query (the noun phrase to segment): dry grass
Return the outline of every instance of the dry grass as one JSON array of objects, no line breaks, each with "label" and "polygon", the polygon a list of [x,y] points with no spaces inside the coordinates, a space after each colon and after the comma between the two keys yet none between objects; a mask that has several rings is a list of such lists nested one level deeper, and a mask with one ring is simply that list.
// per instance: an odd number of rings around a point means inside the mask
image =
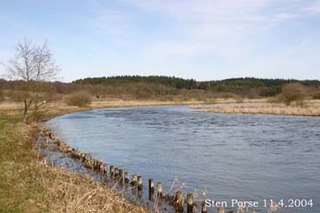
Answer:
[{"label": "dry grass", "polygon": [[0,208],[0,212],[146,212],[146,210],[128,202],[118,193],[105,186],[95,182],[88,176],[71,173],[59,168],[54,168],[43,163],[33,148],[33,141],[39,124],[31,124],[27,125],[20,123],[21,117],[13,111],[0,111]]},{"label": "dry grass", "polygon": [[[42,107],[46,112],[46,116],[44,119],[59,115],[73,112],[86,110],[103,108],[118,107],[144,106],[163,105],[187,104],[203,104],[203,101],[191,101],[193,100],[179,102],[175,101],[168,101],[146,100],[133,100],[111,99],[96,99],[98,100],[93,100],[91,104],[87,106],[81,107],[67,105],[64,101],[57,101],[49,102]],[[10,102],[6,101],[4,102],[0,102],[0,112],[8,114],[22,114],[23,108],[23,103],[17,102]]]},{"label": "dry grass", "polygon": [[121,195],[107,187],[99,184],[91,180],[90,176],[87,176],[71,173],[58,168],[46,167],[48,168],[42,168],[43,171],[48,170],[50,171],[42,174],[46,175],[38,180],[41,185],[48,190],[47,192],[52,199],[49,209],[53,209],[58,212],[146,212],[145,210],[127,202]]},{"label": "dry grass", "polygon": [[[174,100],[170,101],[166,100],[136,100],[134,99],[130,100],[126,100],[114,98],[115,99],[109,98],[103,99],[93,99],[91,103],[87,106],[83,107],[71,106],[67,105],[64,101],[58,101],[48,102],[47,106],[46,106],[50,114],[57,114],[72,112],[81,110],[102,108],[115,107],[143,106],[163,105],[187,104],[191,105],[207,103],[236,103],[243,102],[247,103],[264,102],[267,100],[265,99],[245,99],[223,98],[216,98],[204,101],[194,100],[191,99],[187,100],[179,100],[181,101]],[[23,109],[23,102],[17,102],[5,101],[0,103],[0,111],[14,111]]]},{"label": "dry grass", "polygon": [[320,101],[309,101],[304,104],[305,105],[289,106],[285,105],[287,104],[275,103],[254,103],[246,104],[248,103],[236,104],[220,104],[208,106],[193,106],[193,110],[201,112],[229,113],[248,114],[265,114],[286,115],[290,115],[313,116],[320,116]]},{"label": "dry grass", "polygon": [[65,98],[65,102],[70,106],[74,106],[83,107],[90,105],[91,101],[91,96],[88,92],[84,91],[78,91],[80,92],[76,92],[69,95]]}]

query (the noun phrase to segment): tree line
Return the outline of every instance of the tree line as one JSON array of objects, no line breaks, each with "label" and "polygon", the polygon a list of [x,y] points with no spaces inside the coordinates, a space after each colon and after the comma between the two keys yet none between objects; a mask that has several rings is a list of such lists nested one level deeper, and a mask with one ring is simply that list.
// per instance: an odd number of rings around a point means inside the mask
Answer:
[{"label": "tree line", "polygon": [[121,85],[141,83],[148,83],[162,85],[175,88],[176,89],[185,89],[190,90],[194,89],[210,91],[221,92],[229,92],[238,94],[242,94],[249,90],[256,89],[256,95],[263,97],[269,97],[274,96],[280,93],[283,86],[287,84],[294,83],[299,83],[307,87],[316,88],[320,87],[320,80],[306,80],[284,79],[271,79],[247,78],[235,78],[222,80],[212,81],[197,81],[193,79],[186,79],[174,77],[162,76],[140,76],[136,75],[132,76],[125,75],[125,76],[100,77],[79,79],[71,83],[77,84],[102,85]]}]

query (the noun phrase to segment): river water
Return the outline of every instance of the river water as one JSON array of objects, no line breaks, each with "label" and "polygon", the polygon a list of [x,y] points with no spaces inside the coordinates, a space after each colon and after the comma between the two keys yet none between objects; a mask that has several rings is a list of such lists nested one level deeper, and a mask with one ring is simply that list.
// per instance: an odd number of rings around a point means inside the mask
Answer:
[{"label": "river water", "polygon": [[227,207],[231,206],[232,199],[244,201],[250,200],[259,202],[258,212],[266,212],[264,205],[264,199],[279,201],[284,200],[284,206],[276,212],[293,212],[320,213],[320,117],[314,117],[267,115],[233,114],[223,114],[199,112],[195,112],[188,106],[153,106],[149,107],[119,108],[96,110],[65,115],[52,119],[48,123],[59,135],[66,142],[84,152],[90,153],[94,157],[108,163],[128,169],[130,173],[138,173],[144,177],[144,185],[147,185],[147,178],[153,178],[155,182],[161,181],[164,185],[164,191],[169,190],[173,180],[177,177],[174,187],[183,187],[184,191],[196,191],[199,195],[203,191],[207,191],[206,197],[211,200],[227,202]]}]

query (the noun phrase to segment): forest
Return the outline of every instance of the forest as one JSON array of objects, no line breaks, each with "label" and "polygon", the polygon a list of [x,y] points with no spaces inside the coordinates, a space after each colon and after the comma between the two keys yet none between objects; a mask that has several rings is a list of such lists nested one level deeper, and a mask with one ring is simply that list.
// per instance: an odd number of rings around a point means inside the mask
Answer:
[{"label": "forest", "polygon": [[[42,93],[53,98],[60,98],[64,95],[68,95],[79,91],[84,92],[95,98],[118,98],[126,100],[133,99],[142,99],[171,100],[183,101],[191,99],[194,100],[203,100],[215,98],[229,98],[240,99],[247,98],[251,99],[258,98],[275,97],[280,93],[284,85],[296,83],[303,86],[309,98],[315,99],[319,99],[320,84],[320,80],[309,80],[277,79],[241,78],[236,78],[213,81],[197,81],[193,79],[186,79],[174,77],[160,76],[122,76],[104,77],[86,78],[73,81],[69,83],[56,81],[57,82],[42,82],[39,87]],[[29,92],[27,87],[25,87],[25,81],[11,81],[0,79],[0,100],[10,99],[19,101],[20,96],[24,95]]]}]

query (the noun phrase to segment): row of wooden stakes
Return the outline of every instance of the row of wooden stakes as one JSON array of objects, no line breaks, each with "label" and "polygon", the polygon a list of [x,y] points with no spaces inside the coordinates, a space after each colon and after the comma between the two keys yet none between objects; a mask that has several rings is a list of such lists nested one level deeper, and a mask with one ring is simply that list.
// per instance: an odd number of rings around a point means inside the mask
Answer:
[{"label": "row of wooden stakes", "polygon": [[[137,190],[141,192],[143,189],[143,181],[142,176],[136,175],[138,174],[133,174],[130,182],[128,171],[120,168],[115,167],[114,165],[110,165],[108,169],[106,164],[99,160],[92,158],[88,153],[83,153],[76,149],[71,147],[58,138],[55,134],[52,133],[49,129],[45,128],[41,134],[45,137],[47,141],[50,141],[57,145],[60,151],[68,155],[72,158],[80,161],[87,168],[105,175],[108,173],[109,177],[114,179],[117,183],[121,184],[130,185],[133,190]],[[174,195],[166,194],[163,193],[163,186],[161,182],[156,183],[156,201],[163,200],[167,201],[171,205],[172,205],[176,212],[184,212],[185,205],[187,209],[187,213],[194,213],[197,205],[194,201],[195,197],[193,193],[188,193],[186,196],[186,200],[181,190],[177,190]],[[155,201],[155,184],[153,179],[148,179],[149,199],[151,201]],[[207,213],[207,209],[204,201],[200,203],[201,213]],[[224,209],[220,208],[222,209],[218,209],[218,213],[224,213]],[[234,211],[229,211],[226,213],[231,213]]]}]

